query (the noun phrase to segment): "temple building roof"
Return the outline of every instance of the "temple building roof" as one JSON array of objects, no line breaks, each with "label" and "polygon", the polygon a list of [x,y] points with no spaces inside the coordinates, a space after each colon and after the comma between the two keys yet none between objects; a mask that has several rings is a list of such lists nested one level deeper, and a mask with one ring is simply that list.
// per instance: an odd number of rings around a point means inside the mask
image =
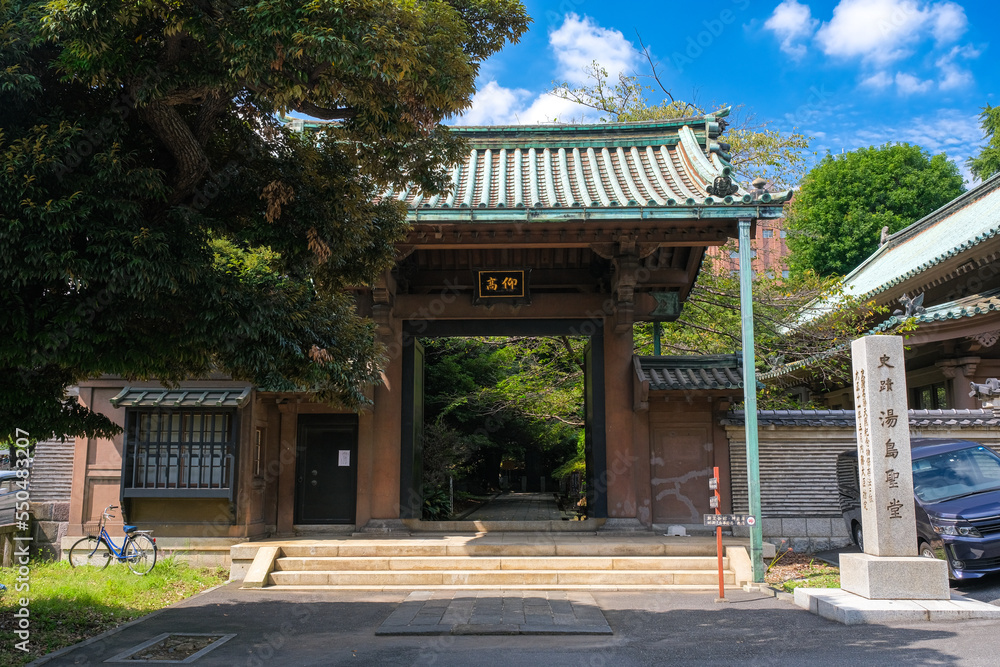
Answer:
[{"label": "temple building roof", "polygon": [[902,284],[982,243],[1000,236],[1000,173],[966,192],[939,209],[889,237],[881,247],[845,278],[845,287],[858,297],[869,298]]},{"label": "temple building roof", "polygon": [[[455,127],[450,130],[465,137],[470,149],[464,160],[452,168],[450,193],[427,197],[415,187],[383,193],[406,203],[414,220],[470,221],[514,218],[546,212],[566,218],[615,217],[638,219],[653,217],[760,217],[760,204],[766,204],[772,218],[780,216],[780,203],[790,198],[792,193],[766,193],[757,199],[733,181],[727,143],[719,139],[728,108],[711,114],[669,121],[594,124],[470,127]],[[696,211],[723,208],[703,216]]]}]

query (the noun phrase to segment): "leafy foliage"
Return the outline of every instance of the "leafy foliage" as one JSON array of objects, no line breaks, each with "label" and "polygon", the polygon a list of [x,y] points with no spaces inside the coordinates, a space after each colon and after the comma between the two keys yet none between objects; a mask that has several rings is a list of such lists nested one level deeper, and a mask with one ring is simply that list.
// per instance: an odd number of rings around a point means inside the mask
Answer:
[{"label": "leafy foliage", "polygon": [[[64,394],[66,386],[104,373],[173,383],[216,370],[269,389],[306,389],[321,399],[356,407],[365,401],[364,386],[378,380],[381,355],[371,324],[357,315],[346,287],[371,284],[391,265],[393,248],[406,226],[399,203],[377,201],[385,188],[413,182],[428,192],[439,192],[447,183],[442,165],[460,155],[461,146],[439,121],[468,107],[480,62],[525,31],[529,20],[517,0],[391,0],[110,2],[0,0],[0,299],[0,373],[0,434],[20,427],[40,439],[50,434],[112,435],[118,427]],[[275,118],[292,110],[337,122],[310,137],[296,135]]]},{"label": "leafy foliage", "polygon": [[[808,270],[788,278],[758,274],[754,275],[753,296],[755,351],[758,372],[764,372],[821,354],[864,333],[870,326],[870,320],[886,310],[870,302],[862,302],[844,293],[840,279],[835,277],[821,277]],[[720,270],[710,256],[705,258],[702,269],[678,320],[664,324],[661,345],[664,354],[690,355],[733,354],[742,349],[741,307],[738,276]],[[833,355],[810,366],[812,380],[819,386],[836,386],[851,374],[843,355]],[[791,404],[781,388],[765,390],[758,396],[761,408],[804,407]],[[652,354],[652,324],[641,324],[636,326],[636,343],[639,354]]]},{"label": "leafy foliage", "polygon": [[789,262],[793,272],[813,271],[821,276],[844,275],[852,270],[877,249],[882,228],[887,227],[890,234],[898,231],[945,204],[964,191],[963,180],[956,167],[943,153],[932,157],[918,146],[903,143],[864,148],[837,156],[828,154],[806,175],[787,212],[786,226],[791,254]]},{"label": "leafy foliage", "polygon": [[[620,74],[617,81],[611,79],[606,69],[596,61],[585,70],[592,83],[582,86],[571,86],[564,82],[556,85],[549,93],[599,111],[601,122],[622,122],[677,119],[706,113],[706,108],[695,103],[675,99],[660,80],[655,67],[650,60],[651,73],[645,76]],[[801,152],[808,148],[809,138],[797,133],[785,134],[738,107],[729,121],[731,125],[724,137],[730,145],[730,162],[736,175],[747,183],[759,177],[765,178],[775,189],[787,189],[796,183],[804,171],[805,159]],[[642,82],[642,78],[649,78],[655,82],[662,96],[658,101],[650,98],[654,93],[654,86]]]},{"label": "leafy foliage", "polygon": [[443,483],[442,468],[457,479],[467,479],[471,486],[487,489],[495,488],[501,461],[507,459],[523,461],[528,457],[538,457],[544,470],[551,471],[575,455],[577,435],[583,423],[582,370],[579,365],[584,342],[573,339],[537,338],[457,338],[426,340],[426,396],[424,482],[430,486]]},{"label": "leafy foliage", "polygon": [[1000,107],[986,105],[980,114],[981,124],[987,144],[982,150],[979,155],[968,159],[967,165],[975,177],[983,181],[995,174],[1000,172],[1000,124]]}]

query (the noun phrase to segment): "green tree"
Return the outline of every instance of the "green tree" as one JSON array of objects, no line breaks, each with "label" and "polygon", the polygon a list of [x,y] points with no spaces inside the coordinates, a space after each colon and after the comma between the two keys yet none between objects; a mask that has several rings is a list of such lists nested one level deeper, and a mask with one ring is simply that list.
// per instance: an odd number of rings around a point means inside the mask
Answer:
[{"label": "green tree", "polygon": [[[309,390],[321,399],[356,406],[364,402],[364,385],[378,380],[382,354],[370,323],[357,315],[345,287],[371,284],[392,262],[393,245],[405,230],[405,213],[396,202],[379,202],[379,192],[411,182],[432,193],[447,186],[443,165],[460,156],[460,144],[440,122],[468,107],[480,63],[525,31],[529,20],[518,0],[278,0],[97,2],[0,0],[0,376],[0,435],[25,430],[34,438],[64,434],[110,435],[117,427],[64,393],[68,385],[104,373],[174,382],[216,370],[267,388]],[[293,132],[276,117],[294,111],[337,122],[309,137]]]},{"label": "green tree", "polygon": [[524,338],[470,338],[432,339],[425,342],[426,357],[425,396],[425,449],[430,446],[432,457],[424,460],[425,482],[432,483],[441,476],[435,468],[454,470],[456,479],[466,476],[476,485],[488,488],[495,486],[500,463],[504,458],[524,461],[527,454],[538,455],[543,470],[551,472],[575,455],[577,435],[583,427],[582,339],[528,337]]},{"label": "green tree", "polygon": [[980,114],[981,124],[987,144],[982,150],[978,156],[969,158],[966,163],[973,175],[982,181],[997,173],[1000,173],[1000,121],[1000,107],[986,105]]},{"label": "green tree", "polygon": [[840,155],[827,155],[806,176],[788,208],[785,227],[788,231],[789,263],[793,272],[813,271],[822,276],[843,275],[851,271],[878,248],[883,228],[888,228],[888,233],[896,232],[935,210],[963,192],[963,180],[956,166],[943,153],[932,157],[919,146],[902,143],[860,149]]},{"label": "green tree", "polygon": [[[650,75],[619,75],[617,81],[612,79],[606,69],[596,61],[585,69],[591,83],[581,86],[571,86],[565,82],[555,85],[549,93],[600,112],[601,122],[625,122],[684,118],[705,113],[706,108],[693,102],[676,99],[660,79],[653,61],[649,59]],[[786,189],[795,185],[803,173],[806,162],[802,152],[808,148],[809,138],[799,133],[783,133],[766,122],[760,122],[753,113],[737,107],[734,114],[724,122],[730,125],[724,136],[729,145],[729,161],[737,177],[747,183],[759,177],[768,181],[773,189]],[[643,79],[653,80],[656,86],[644,83]]]}]

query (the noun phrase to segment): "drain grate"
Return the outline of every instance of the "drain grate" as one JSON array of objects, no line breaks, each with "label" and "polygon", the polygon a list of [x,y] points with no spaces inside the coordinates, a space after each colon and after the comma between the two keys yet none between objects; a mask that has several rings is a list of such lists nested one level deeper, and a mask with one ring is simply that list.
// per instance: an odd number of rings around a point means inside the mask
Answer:
[{"label": "drain grate", "polygon": [[191,663],[236,636],[234,634],[190,633],[164,633],[117,655],[105,661],[105,663],[125,662],[130,663],[180,664]]}]

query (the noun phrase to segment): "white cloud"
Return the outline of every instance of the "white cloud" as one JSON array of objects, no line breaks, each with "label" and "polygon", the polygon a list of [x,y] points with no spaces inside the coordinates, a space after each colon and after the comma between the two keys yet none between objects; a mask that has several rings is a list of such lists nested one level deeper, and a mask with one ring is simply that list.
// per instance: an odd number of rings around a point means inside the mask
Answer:
[{"label": "white cloud", "polygon": [[530,96],[530,92],[522,89],[511,89],[500,86],[494,79],[478,90],[472,101],[472,107],[461,116],[458,124],[467,125],[481,125],[504,124],[515,122],[512,119],[515,113],[522,108],[524,99]]},{"label": "white cloud", "polygon": [[806,53],[806,45],[797,42],[812,35],[819,20],[812,19],[810,7],[799,3],[795,0],[784,0],[774,10],[772,14],[764,24],[765,28],[774,32],[781,40],[781,50],[795,58],[802,58]]},{"label": "white cloud", "polygon": [[908,95],[927,92],[934,84],[934,80],[922,80],[918,77],[908,73],[898,72],[895,76],[895,82],[899,93],[903,95]]},{"label": "white cloud", "polygon": [[933,17],[932,33],[939,44],[952,43],[964,34],[968,26],[968,20],[962,7],[952,2],[946,2],[932,8],[931,13]]},{"label": "white cloud", "polygon": [[490,81],[477,92],[473,99],[472,108],[453,121],[457,125],[522,125],[556,121],[567,122],[574,120],[596,120],[597,113],[593,110],[573,102],[545,92],[533,97],[530,91],[522,89],[512,89],[501,86],[495,81]]},{"label": "white cloud", "polygon": [[964,10],[953,2],[940,2],[921,5],[915,0],[841,0],[834,9],[832,19],[821,26],[816,35],[817,40],[825,53],[830,56],[848,58],[860,58],[866,62],[878,65],[889,64],[911,55],[914,45],[930,34],[940,45],[954,41],[963,34],[967,26]]},{"label": "white cloud", "polygon": [[596,120],[598,113],[594,110],[549,93],[541,93],[520,115],[521,123],[529,124],[556,121],[563,122]]},{"label": "white cloud", "polygon": [[822,25],[817,34],[817,38],[823,50],[827,55],[843,57],[859,57],[879,63],[888,63],[903,57],[907,54],[906,44],[911,41],[926,18],[914,0],[842,0],[834,9],[832,20]]},{"label": "white cloud", "polygon": [[[606,29],[595,23],[590,17],[567,14],[561,25],[549,33],[549,47],[556,60],[555,77],[574,86],[592,83],[585,70],[597,61],[606,69],[612,81],[617,80],[619,73],[630,74],[640,63],[642,55],[619,31]],[[595,120],[599,115],[596,111],[546,92],[536,94],[524,89],[505,88],[494,79],[480,87],[474,98],[471,109],[454,121],[460,125],[515,124],[532,124],[557,120],[561,122]]]},{"label": "white cloud", "polygon": [[621,32],[601,27],[588,16],[581,17],[572,13],[567,15],[562,25],[549,34],[549,43],[558,64],[558,78],[574,85],[588,84],[588,77],[585,71],[596,60],[607,70],[610,78],[615,81],[620,73],[631,74],[642,59],[642,55]]},{"label": "white cloud", "polygon": [[862,80],[860,85],[867,87],[879,89],[883,89],[891,87],[893,85],[894,81],[893,77],[888,73],[884,71],[879,71],[874,74]]},{"label": "white cloud", "polygon": [[980,52],[969,45],[960,47],[955,45],[947,54],[940,57],[935,63],[941,73],[942,77],[938,84],[940,89],[944,91],[958,89],[970,85],[974,80],[971,72],[957,64],[957,59],[972,59],[979,56]]}]

